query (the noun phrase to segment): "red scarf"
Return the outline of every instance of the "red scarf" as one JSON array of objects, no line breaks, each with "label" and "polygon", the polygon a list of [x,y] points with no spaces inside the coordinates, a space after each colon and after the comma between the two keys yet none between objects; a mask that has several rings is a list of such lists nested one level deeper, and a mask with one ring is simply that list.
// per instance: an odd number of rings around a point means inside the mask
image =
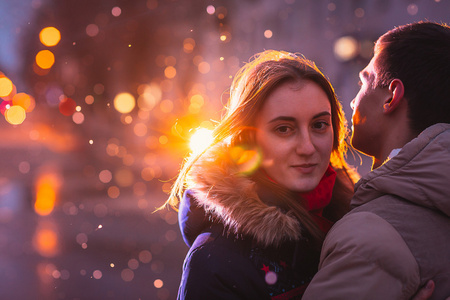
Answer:
[{"label": "red scarf", "polygon": [[333,224],[333,223],[322,216],[323,209],[330,203],[335,182],[336,178],[336,173],[333,168],[329,165],[325,173],[316,188],[309,192],[304,193],[300,193],[305,207],[311,214],[315,220],[318,225],[324,233],[327,233]]},{"label": "red scarf", "polygon": [[305,208],[309,211],[316,213],[317,210],[320,210],[320,216],[324,207],[325,207],[330,203],[333,189],[336,177],[336,173],[333,168],[329,165],[325,173],[316,188],[309,192],[304,193],[300,193],[304,201]]},{"label": "red scarf", "polygon": [[[311,191],[303,193],[298,193],[301,197],[304,207],[309,211],[313,218],[324,233],[327,233],[333,224],[332,222],[322,216],[323,209],[330,203],[335,182],[337,173],[334,170],[329,164],[327,169],[316,188]],[[271,181],[276,182],[271,178],[264,171],[264,173]]]}]

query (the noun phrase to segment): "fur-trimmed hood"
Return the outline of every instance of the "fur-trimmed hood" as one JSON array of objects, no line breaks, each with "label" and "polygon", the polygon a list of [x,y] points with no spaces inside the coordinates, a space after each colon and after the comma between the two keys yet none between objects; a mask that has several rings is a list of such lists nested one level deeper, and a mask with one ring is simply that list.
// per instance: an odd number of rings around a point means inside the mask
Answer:
[{"label": "fur-trimmed hood", "polygon": [[233,158],[233,152],[227,144],[219,144],[208,150],[192,167],[187,178],[187,187],[194,196],[198,205],[203,207],[203,209],[215,219],[221,221],[227,229],[233,232],[251,236],[260,244],[264,246],[277,246],[288,240],[294,241],[301,238],[301,226],[298,220],[290,213],[286,213],[277,207],[264,203],[257,194],[255,181],[242,173],[242,165]]}]

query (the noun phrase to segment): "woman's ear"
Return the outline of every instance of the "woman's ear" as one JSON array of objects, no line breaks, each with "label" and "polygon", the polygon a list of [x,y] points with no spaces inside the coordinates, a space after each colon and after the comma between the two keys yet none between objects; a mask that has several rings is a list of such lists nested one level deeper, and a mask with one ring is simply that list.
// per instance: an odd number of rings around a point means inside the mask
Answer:
[{"label": "woman's ear", "polygon": [[391,95],[391,97],[385,101],[383,108],[384,113],[388,114],[394,111],[398,106],[404,98],[404,86],[401,80],[399,79],[393,79],[390,84],[389,87],[389,91]]}]

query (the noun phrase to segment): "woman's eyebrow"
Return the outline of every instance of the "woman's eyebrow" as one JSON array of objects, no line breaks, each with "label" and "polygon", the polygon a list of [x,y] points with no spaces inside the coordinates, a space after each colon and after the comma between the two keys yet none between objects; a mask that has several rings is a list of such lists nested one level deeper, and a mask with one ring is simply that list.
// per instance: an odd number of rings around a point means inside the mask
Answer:
[{"label": "woman's eyebrow", "polygon": [[271,123],[279,121],[285,121],[296,122],[296,118],[288,116],[279,116],[269,121],[268,123]]},{"label": "woman's eyebrow", "polygon": [[[273,120],[268,121],[268,123],[271,123],[279,121],[284,121],[295,122],[298,120],[294,117],[288,116],[278,116],[278,117],[271,119]],[[331,113],[328,111],[324,111],[319,113],[315,115],[314,115],[312,119],[315,119],[324,116],[331,116]]]},{"label": "woman's eyebrow", "polygon": [[324,116],[331,116],[331,113],[327,111],[323,111],[323,112],[316,114],[313,118],[313,119],[318,118]]}]

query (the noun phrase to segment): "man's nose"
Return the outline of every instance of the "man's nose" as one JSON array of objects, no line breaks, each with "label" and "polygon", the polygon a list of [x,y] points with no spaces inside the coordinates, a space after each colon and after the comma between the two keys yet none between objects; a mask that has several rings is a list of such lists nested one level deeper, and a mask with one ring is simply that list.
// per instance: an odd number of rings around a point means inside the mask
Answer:
[{"label": "man's nose", "polygon": [[350,102],[350,106],[353,111],[355,108],[355,98]]}]

